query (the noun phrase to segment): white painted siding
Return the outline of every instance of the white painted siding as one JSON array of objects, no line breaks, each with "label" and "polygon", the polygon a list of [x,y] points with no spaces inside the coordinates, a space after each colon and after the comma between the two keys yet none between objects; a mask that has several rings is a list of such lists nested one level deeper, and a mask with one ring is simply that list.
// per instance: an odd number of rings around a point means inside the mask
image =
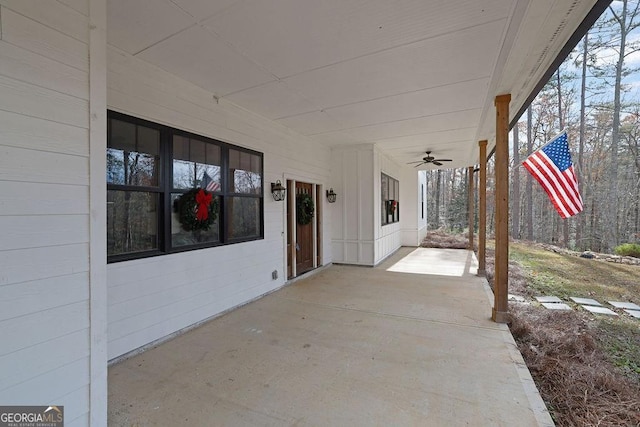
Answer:
[{"label": "white painted siding", "polygon": [[[372,144],[362,144],[354,146],[340,147],[332,149],[332,177],[336,183],[332,186],[338,195],[338,201],[330,209],[332,213],[333,231],[331,235],[334,262],[361,265],[375,265],[400,248],[402,216],[399,222],[382,226],[380,203],[381,199],[380,186],[382,172],[400,181],[401,193],[404,183],[400,176],[400,167],[383,154]],[[412,209],[415,203],[415,195],[412,200],[400,200],[400,213],[405,209]]]},{"label": "white painted siding", "polygon": [[[400,174],[400,167],[383,154],[372,144],[362,144],[354,146],[340,147],[332,149],[332,176],[334,189],[338,194],[338,201],[330,208],[332,212],[333,230],[331,236],[334,262],[361,265],[375,265],[394,252],[401,246],[401,232],[402,216],[400,222],[381,226],[381,176],[382,172],[400,181],[401,197],[404,183]],[[413,209],[415,202],[415,196],[406,201],[400,198],[401,214],[404,209]]]},{"label": "white painted siding", "polygon": [[401,247],[401,230],[403,222],[402,212],[405,210],[411,210],[415,209],[415,198],[411,197],[408,201],[402,198],[403,186],[407,185],[412,186],[412,183],[403,181],[401,174],[401,167],[387,156],[376,148],[374,164],[375,169],[374,178],[374,199],[378,207],[381,199],[381,172],[398,180],[399,180],[400,190],[400,198],[399,202],[401,215],[399,222],[382,226],[380,215],[381,215],[380,208],[376,209],[377,215],[375,221],[375,255],[374,264],[378,264]]},{"label": "white painted siding", "polygon": [[76,9],[88,11],[88,0],[74,0],[71,7],[63,2],[28,0],[0,0],[0,234],[0,338],[0,401],[4,405],[16,404],[31,405],[56,404],[65,406],[65,425],[87,425],[89,417],[90,352],[89,207],[89,17]]},{"label": "white painted siding", "polygon": [[423,207],[424,211],[420,211],[418,219],[418,245],[420,245],[426,236],[428,227],[428,213],[427,209],[428,205],[427,198],[427,171],[420,171],[419,176],[419,180],[418,203],[421,203],[422,200],[424,205]]},{"label": "white painted siding", "polygon": [[332,153],[332,171],[333,187],[338,195],[336,203],[329,207],[332,216],[333,230],[331,234],[334,262],[359,265],[373,265],[375,257],[374,226],[379,205],[374,198],[374,147],[370,144],[341,148],[333,148]]},{"label": "white painted siding", "polygon": [[[400,220],[402,224],[401,233],[401,242],[402,246],[419,246],[426,234],[426,171],[416,171],[415,169],[406,167],[401,169],[401,180],[400,196],[403,208],[400,212]],[[424,206],[420,203],[424,200]]]},{"label": "white painted siding", "polygon": [[[112,359],[246,302],[283,285],[286,276],[285,259],[285,203],[273,201],[269,191],[271,182],[288,178],[324,185],[328,188],[330,175],[330,151],[271,121],[244,110],[223,99],[217,102],[211,93],[110,46],[108,54],[108,105],[110,109],[259,151],[264,153],[265,193],[265,236],[262,240],[111,264],[107,265],[108,295],[108,358]],[[325,218],[323,258],[325,264],[332,262],[329,233],[332,227],[330,218]],[[271,280],[272,270],[277,270],[279,279]],[[331,210],[325,205],[324,212]]]}]

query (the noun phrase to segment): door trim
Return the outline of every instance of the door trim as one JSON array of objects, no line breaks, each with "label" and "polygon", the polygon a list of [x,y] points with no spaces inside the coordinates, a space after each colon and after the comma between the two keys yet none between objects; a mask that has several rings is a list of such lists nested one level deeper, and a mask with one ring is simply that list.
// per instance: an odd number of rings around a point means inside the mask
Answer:
[{"label": "door trim", "polygon": [[[322,219],[324,214],[322,193],[323,185],[312,181],[298,180],[292,178],[288,179],[285,174],[287,193],[285,214],[286,234],[284,241],[285,247],[285,270],[288,281],[298,277],[297,266],[297,259],[295,247],[297,239],[296,223],[297,223],[295,204],[296,188],[296,183],[303,183],[312,185],[312,195],[315,205],[315,216],[312,229],[313,269],[306,272],[312,271],[322,266],[323,252],[321,244],[322,240],[321,234],[323,229],[323,223]],[[288,209],[290,214],[286,213]]]}]

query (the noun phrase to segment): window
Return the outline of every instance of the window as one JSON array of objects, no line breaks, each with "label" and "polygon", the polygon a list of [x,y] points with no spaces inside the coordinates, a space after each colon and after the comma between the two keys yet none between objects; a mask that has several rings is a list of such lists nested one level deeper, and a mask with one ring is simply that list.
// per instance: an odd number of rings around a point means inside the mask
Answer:
[{"label": "window", "polygon": [[394,223],[399,221],[399,181],[383,173],[381,175],[381,211],[382,225]]},{"label": "window", "polygon": [[[263,154],[115,112],[108,113],[107,172],[107,259],[112,262],[259,239],[263,239]],[[186,231],[182,225],[173,205],[181,196],[195,188],[202,188],[210,192],[218,207],[218,214],[208,230]]]},{"label": "window", "polygon": [[425,202],[424,198],[425,194],[424,188],[424,184],[421,184],[421,219],[424,219],[425,217],[424,213],[425,209]]}]

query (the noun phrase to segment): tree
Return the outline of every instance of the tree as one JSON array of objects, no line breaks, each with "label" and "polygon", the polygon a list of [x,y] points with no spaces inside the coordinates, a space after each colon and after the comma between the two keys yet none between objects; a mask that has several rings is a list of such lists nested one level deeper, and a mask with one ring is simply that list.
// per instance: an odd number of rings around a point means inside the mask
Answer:
[{"label": "tree", "polygon": [[[589,55],[589,33],[588,30],[583,39],[582,60],[581,66],[580,95],[579,135],[578,162],[577,161],[576,173],[579,184],[582,181],[583,171],[583,162],[585,138],[586,95],[587,75],[587,63]],[[576,231],[576,247],[580,249],[584,249],[582,241],[582,232],[584,225],[584,215],[580,215],[577,220]]]},{"label": "tree", "polygon": [[[526,196],[526,213],[527,239],[531,241],[533,238],[533,179],[531,175],[527,174],[525,190]],[[533,120],[533,114],[531,106],[527,110],[527,156],[531,155],[533,151],[532,122]]]},{"label": "tree", "polygon": [[[640,24],[637,19],[640,11],[640,2],[634,2],[627,0],[621,0],[609,6],[609,12],[608,19],[601,20],[598,26],[599,35],[598,40],[598,48],[601,52],[614,51],[613,60],[596,67],[602,77],[610,77],[613,72],[613,102],[612,106],[613,112],[610,151],[610,162],[609,183],[607,195],[607,200],[610,206],[618,206],[618,161],[622,104],[623,79],[638,70],[627,67],[626,62],[628,56],[640,50],[640,41],[631,41],[630,35]],[[606,241],[610,250],[619,243],[619,219],[617,210],[612,219],[606,223]],[[608,82],[608,78],[603,81]]]},{"label": "tree", "polygon": [[512,237],[516,239],[520,238],[520,170],[521,172],[520,163],[520,159],[519,152],[520,148],[519,139],[518,126],[514,126],[513,131],[513,162],[514,166],[512,170],[512,194],[511,198],[512,202]]}]

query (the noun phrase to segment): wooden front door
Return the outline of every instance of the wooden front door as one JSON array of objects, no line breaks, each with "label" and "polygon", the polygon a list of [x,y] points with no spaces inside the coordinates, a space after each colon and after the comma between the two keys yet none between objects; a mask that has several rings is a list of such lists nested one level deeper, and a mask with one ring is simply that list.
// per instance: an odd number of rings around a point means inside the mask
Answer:
[{"label": "wooden front door", "polygon": [[[296,212],[296,241],[294,247],[296,251],[296,275],[300,275],[307,271],[313,269],[313,250],[314,246],[313,231],[313,227],[315,219],[315,212],[312,220],[306,224],[300,224],[300,221]],[[312,184],[296,182],[295,188],[296,202],[293,206],[296,206],[299,195],[306,194],[313,199]]]}]

